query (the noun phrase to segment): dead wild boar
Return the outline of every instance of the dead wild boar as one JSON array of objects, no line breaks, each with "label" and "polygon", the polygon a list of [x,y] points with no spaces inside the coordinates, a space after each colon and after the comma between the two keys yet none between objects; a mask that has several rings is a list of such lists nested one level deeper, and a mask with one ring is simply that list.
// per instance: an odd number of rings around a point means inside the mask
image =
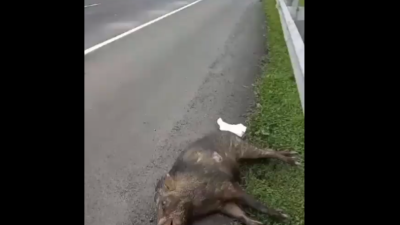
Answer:
[{"label": "dead wild boar", "polygon": [[247,216],[241,208],[243,205],[259,211],[277,219],[285,220],[289,217],[279,210],[271,208],[258,201],[253,197],[247,194],[239,185],[239,168],[238,161],[247,159],[272,158],[281,160],[292,165],[299,165],[294,156],[297,153],[288,151],[275,151],[271,149],[260,149],[243,140],[230,132],[218,131],[205,136],[191,144],[180,154],[170,171],[158,181],[156,188],[155,201],[157,208],[157,217],[158,225],[186,225],[195,219],[204,216],[215,213],[220,213],[237,219],[244,224],[249,225],[263,224],[260,222],[252,219]]}]

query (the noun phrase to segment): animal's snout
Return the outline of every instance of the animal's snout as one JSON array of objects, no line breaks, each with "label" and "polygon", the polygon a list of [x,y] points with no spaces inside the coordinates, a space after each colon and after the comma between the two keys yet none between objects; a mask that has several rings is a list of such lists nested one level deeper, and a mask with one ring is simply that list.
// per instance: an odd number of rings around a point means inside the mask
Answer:
[{"label": "animal's snout", "polygon": [[168,219],[165,217],[164,217],[160,219],[157,225],[182,225],[182,221],[178,219],[168,218]]},{"label": "animal's snout", "polygon": [[158,225],[164,225],[166,223],[167,219],[164,217],[160,219],[159,220],[157,224]]},{"label": "animal's snout", "polygon": [[161,218],[158,223],[158,225],[181,225],[179,224],[174,223],[173,219],[167,219],[164,217],[165,218]]}]

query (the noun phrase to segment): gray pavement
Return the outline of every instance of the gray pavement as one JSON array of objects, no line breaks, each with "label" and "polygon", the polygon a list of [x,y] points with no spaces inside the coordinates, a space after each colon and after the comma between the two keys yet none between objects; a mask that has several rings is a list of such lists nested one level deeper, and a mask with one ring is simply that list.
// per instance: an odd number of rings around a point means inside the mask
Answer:
[{"label": "gray pavement", "polygon": [[[257,0],[206,0],[95,51],[85,56],[85,225],[118,225],[129,224],[140,225],[155,224],[153,198],[155,181],[168,170],[179,152],[187,143],[216,128],[216,120],[220,117],[231,123],[244,122],[244,115],[253,101],[252,84],[259,70],[258,63],[260,58],[264,53],[264,21],[261,3]],[[99,0],[86,0],[85,5],[101,3],[99,6],[85,8],[85,49],[134,27],[136,20],[140,24],[162,12],[174,10],[172,5],[181,7],[184,2],[169,0]],[[226,224],[227,220],[220,216],[208,219],[198,224]],[[116,24],[126,24],[119,28]]]}]

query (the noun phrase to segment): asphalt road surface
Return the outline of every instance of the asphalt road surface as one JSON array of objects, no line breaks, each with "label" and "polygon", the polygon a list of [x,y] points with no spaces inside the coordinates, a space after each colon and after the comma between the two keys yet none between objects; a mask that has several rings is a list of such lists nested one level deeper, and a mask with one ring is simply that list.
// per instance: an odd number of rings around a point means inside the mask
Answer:
[{"label": "asphalt road surface", "polygon": [[[264,52],[264,21],[261,2],[257,0],[204,0],[187,8],[85,55],[85,225],[123,225],[127,224],[142,225],[156,224],[153,200],[155,182],[162,175],[166,173],[183,147],[207,132],[216,129],[216,122],[219,117],[230,123],[244,123],[244,115],[253,103],[253,94],[252,85],[259,71],[259,61]],[[85,50],[113,37],[182,7],[195,1],[153,0],[85,0],[85,46]],[[221,216],[216,216],[196,224],[218,225],[226,224],[230,222]]]}]

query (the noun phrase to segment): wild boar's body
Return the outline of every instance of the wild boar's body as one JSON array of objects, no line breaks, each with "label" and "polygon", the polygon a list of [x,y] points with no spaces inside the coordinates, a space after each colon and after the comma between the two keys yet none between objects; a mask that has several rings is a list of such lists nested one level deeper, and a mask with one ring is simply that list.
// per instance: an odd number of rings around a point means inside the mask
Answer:
[{"label": "wild boar's body", "polygon": [[161,178],[156,186],[156,191],[155,200],[157,208],[158,225],[185,225],[189,224],[191,220],[213,213],[221,213],[240,220],[243,224],[250,225],[261,224],[260,222],[248,218],[242,210],[240,206],[247,206],[265,213],[279,219],[286,219],[288,216],[280,211],[268,207],[258,201],[251,196],[245,193],[238,183],[239,179],[239,161],[246,159],[269,158],[276,158],[293,165],[298,165],[294,157],[295,152],[283,151],[276,151],[269,149],[260,149],[246,142],[237,136],[229,132],[219,131],[205,136],[189,145],[178,157],[168,174]]}]

